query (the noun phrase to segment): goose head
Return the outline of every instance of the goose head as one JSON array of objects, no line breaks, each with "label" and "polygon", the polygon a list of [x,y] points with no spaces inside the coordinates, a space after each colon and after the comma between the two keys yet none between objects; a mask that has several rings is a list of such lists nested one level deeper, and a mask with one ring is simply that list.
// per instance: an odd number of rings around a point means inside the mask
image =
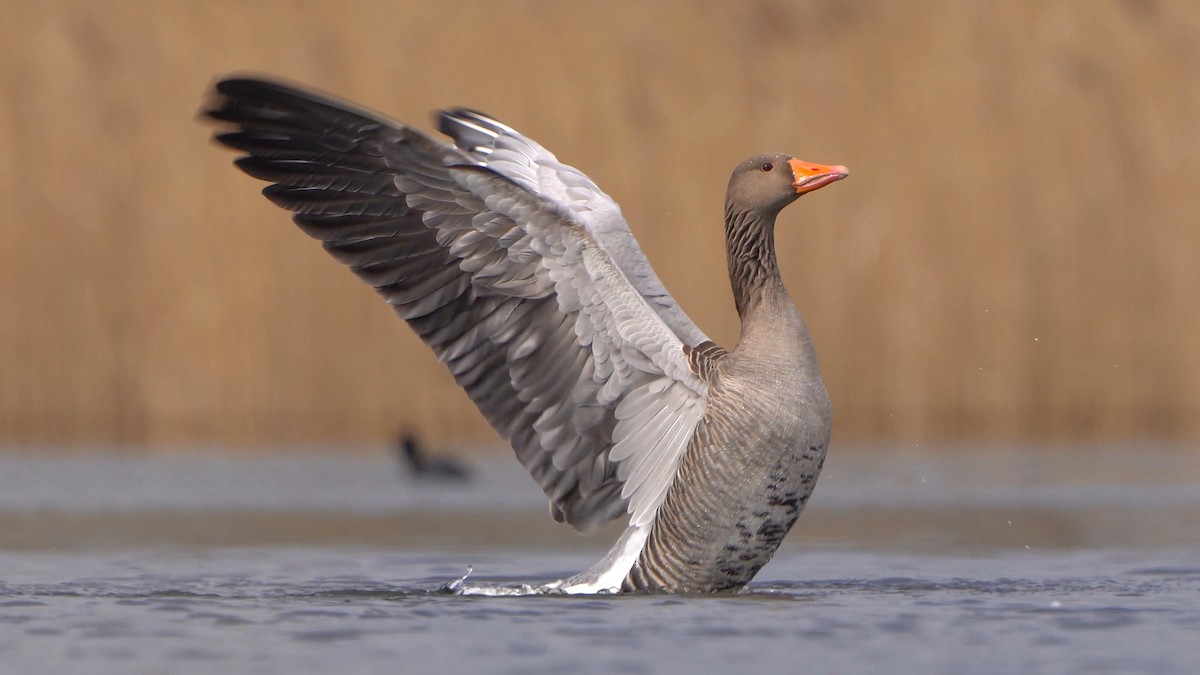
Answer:
[{"label": "goose head", "polygon": [[781,153],[757,155],[746,160],[733,171],[728,188],[727,201],[741,210],[776,213],[801,196],[849,176],[849,170],[843,165],[824,165],[807,162]]}]

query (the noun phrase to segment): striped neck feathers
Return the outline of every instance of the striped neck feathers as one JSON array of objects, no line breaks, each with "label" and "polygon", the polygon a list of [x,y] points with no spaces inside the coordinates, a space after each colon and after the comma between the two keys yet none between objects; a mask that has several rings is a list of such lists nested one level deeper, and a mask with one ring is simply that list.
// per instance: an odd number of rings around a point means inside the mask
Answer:
[{"label": "striped neck feathers", "polygon": [[766,212],[755,210],[742,210],[727,202],[725,216],[726,243],[728,270],[736,308],[740,318],[745,322],[747,315],[761,302],[765,291],[780,286],[780,273],[776,257],[774,230],[778,210]]}]

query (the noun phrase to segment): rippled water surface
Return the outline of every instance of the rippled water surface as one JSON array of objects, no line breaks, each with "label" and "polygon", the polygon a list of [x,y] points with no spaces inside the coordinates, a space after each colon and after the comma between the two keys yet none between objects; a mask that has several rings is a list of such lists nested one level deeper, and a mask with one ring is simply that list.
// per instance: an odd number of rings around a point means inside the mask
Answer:
[{"label": "rippled water surface", "polygon": [[1043,460],[1039,469],[996,458],[834,459],[799,527],[747,592],[728,596],[460,597],[436,591],[474,566],[473,582],[511,586],[559,578],[591,564],[612,540],[611,531],[586,540],[549,523],[537,489],[509,463],[476,465],[478,479],[466,485],[433,485],[398,476],[386,459],[0,459],[0,673],[592,672],[1130,672],[1192,673],[1200,662],[1200,488],[1190,452],[1163,451],[1122,467],[1123,453],[1084,465]]}]

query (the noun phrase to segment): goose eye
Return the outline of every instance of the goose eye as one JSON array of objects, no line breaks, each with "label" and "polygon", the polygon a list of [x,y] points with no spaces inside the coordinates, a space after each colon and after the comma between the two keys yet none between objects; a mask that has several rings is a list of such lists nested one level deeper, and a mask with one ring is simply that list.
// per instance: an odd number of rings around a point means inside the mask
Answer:
[{"label": "goose eye", "polygon": [[768,172],[773,170],[774,166],[771,162],[767,162],[763,164],[760,167],[763,172]]}]

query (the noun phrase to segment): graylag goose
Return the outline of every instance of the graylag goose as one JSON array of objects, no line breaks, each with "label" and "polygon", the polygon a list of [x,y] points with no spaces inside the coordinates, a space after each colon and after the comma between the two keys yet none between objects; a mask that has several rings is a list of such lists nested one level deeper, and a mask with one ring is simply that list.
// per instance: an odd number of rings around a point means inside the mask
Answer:
[{"label": "graylag goose", "polygon": [[296,224],[379,293],[437,355],[547,495],[553,517],[584,532],[618,517],[629,523],[608,555],[588,570],[545,587],[562,592],[713,592],[739,590],[768,562],[813,492],[831,437],[831,410],[809,331],[781,280],[773,238],[777,214],[795,199],[849,175],[846,167],[811,164],[782,154],[755,155],[733,170],[724,204],[728,272],[742,328],[737,348],[729,352],[714,344],[683,312],[654,273],[613,200],[584,175],[517,131],[482,113],[467,109],[438,111],[435,124],[452,144],[343,101],[274,81],[229,78],[216,85],[207,116],[229,125],[215,140],[242,153],[235,165],[267,183],[265,197],[293,213]]}]

